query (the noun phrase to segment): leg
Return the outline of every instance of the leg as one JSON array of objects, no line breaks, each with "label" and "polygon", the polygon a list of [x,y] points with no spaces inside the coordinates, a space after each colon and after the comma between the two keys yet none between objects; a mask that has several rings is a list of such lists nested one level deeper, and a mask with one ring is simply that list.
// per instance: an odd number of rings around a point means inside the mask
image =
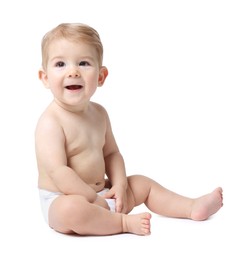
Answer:
[{"label": "leg", "polygon": [[144,203],[151,211],[164,216],[180,218],[187,218],[195,220],[204,220],[218,211],[223,205],[222,190],[221,188],[217,188],[212,192],[203,196],[194,199],[183,196],[169,190],[159,184],[153,180],[144,176],[136,175],[128,177],[129,186],[132,192],[136,206]]},{"label": "leg", "polygon": [[50,227],[61,233],[76,233],[82,235],[108,235],[112,234],[125,233],[127,232],[142,235],[148,234],[148,228],[149,222],[148,217],[149,213],[144,213],[131,215],[127,215],[119,213],[114,213],[100,206],[89,203],[84,197],[76,195],[61,195],[53,201],[50,207],[49,214],[49,223]]}]

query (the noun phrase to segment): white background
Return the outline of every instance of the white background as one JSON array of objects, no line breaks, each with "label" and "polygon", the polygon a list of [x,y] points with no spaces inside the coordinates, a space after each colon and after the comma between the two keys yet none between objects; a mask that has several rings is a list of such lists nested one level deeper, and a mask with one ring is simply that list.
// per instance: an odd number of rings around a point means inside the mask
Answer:
[{"label": "white background", "polygon": [[[156,257],[162,259],[248,259],[248,185],[246,179],[249,169],[248,161],[249,151],[249,88],[248,72],[249,66],[249,9],[246,1],[212,1],[158,1],[124,1],[96,0],[44,1],[1,1],[0,10],[1,43],[0,47],[1,99],[0,105],[1,179],[0,200],[1,240],[0,259],[87,259],[150,259]],[[104,64],[109,68],[109,75],[104,86],[100,88],[93,99],[105,106],[109,113],[116,138],[125,159],[128,175],[138,173],[150,176],[170,189],[187,196],[197,196],[212,191],[217,185],[224,188],[224,206],[220,212],[205,222],[163,218],[153,214],[151,236],[144,237],[127,234],[103,237],[82,237],[61,235],[48,228],[41,215],[37,189],[37,173],[34,149],[34,130],[38,118],[53,96],[39,82],[37,72],[41,64],[40,49],[41,38],[47,31],[63,22],[82,22],[93,26],[100,34],[104,47]],[[146,210],[141,206],[134,211]]]}]

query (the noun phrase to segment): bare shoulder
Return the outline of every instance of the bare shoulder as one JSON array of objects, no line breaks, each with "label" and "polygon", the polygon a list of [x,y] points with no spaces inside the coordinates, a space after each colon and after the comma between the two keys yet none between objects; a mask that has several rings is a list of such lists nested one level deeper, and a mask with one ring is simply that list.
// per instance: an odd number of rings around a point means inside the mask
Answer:
[{"label": "bare shoulder", "polygon": [[46,108],[46,109],[42,114],[38,120],[37,123],[35,132],[36,136],[41,134],[45,135],[44,134],[48,132],[51,133],[55,131],[57,131],[61,129],[61,127],[59,123],[59,119],[57,115],[50,106]]},{"label": "bare shoulder", "polygon": [[95,109],[101,113],[107,114],[107,111],[106,110],[101,104],[91,101],[91,104]]},{"label": "bare shoulder", "polygon": [[93,102],[91,102],[92,107],[93,107],[98,114],[102,117],[108,120],[109,120],[108,112],[107,111],[101,104]]}]

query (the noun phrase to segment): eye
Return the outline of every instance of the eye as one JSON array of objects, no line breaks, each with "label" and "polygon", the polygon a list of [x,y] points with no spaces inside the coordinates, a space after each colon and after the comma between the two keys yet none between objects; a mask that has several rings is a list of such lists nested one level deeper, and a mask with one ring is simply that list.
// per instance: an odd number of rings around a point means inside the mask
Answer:
[{"label": "eye", "polygon": [[81,61],[79,64],[79,66],[90,66],[90,63],[86,61]]},{"label": "eye", "polygon": [[55,66],[57,67],[61,67],[65,66],[65,63],[61,61],[57,62],[56,62]]}]

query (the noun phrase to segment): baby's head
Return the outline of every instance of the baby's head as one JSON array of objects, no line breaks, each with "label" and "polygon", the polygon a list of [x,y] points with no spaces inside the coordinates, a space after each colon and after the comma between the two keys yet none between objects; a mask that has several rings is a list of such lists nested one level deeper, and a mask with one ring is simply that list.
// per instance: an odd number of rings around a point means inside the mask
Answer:
[{"label": "baby's head", "polygon": [[83,43],[88,44],[94,47],[96,50],[99,66],[100,67],[102,66],[103,56],[103,46],[100,39],[98,32],[93,28],[87,25],[79,23],[62,23],[50,31],[45,34],[42,40],[42,66],[45,71],[47,67],[49,47],[51,43],[55,40],[61,39],[65,39],[74,42],[79,43]]}]

